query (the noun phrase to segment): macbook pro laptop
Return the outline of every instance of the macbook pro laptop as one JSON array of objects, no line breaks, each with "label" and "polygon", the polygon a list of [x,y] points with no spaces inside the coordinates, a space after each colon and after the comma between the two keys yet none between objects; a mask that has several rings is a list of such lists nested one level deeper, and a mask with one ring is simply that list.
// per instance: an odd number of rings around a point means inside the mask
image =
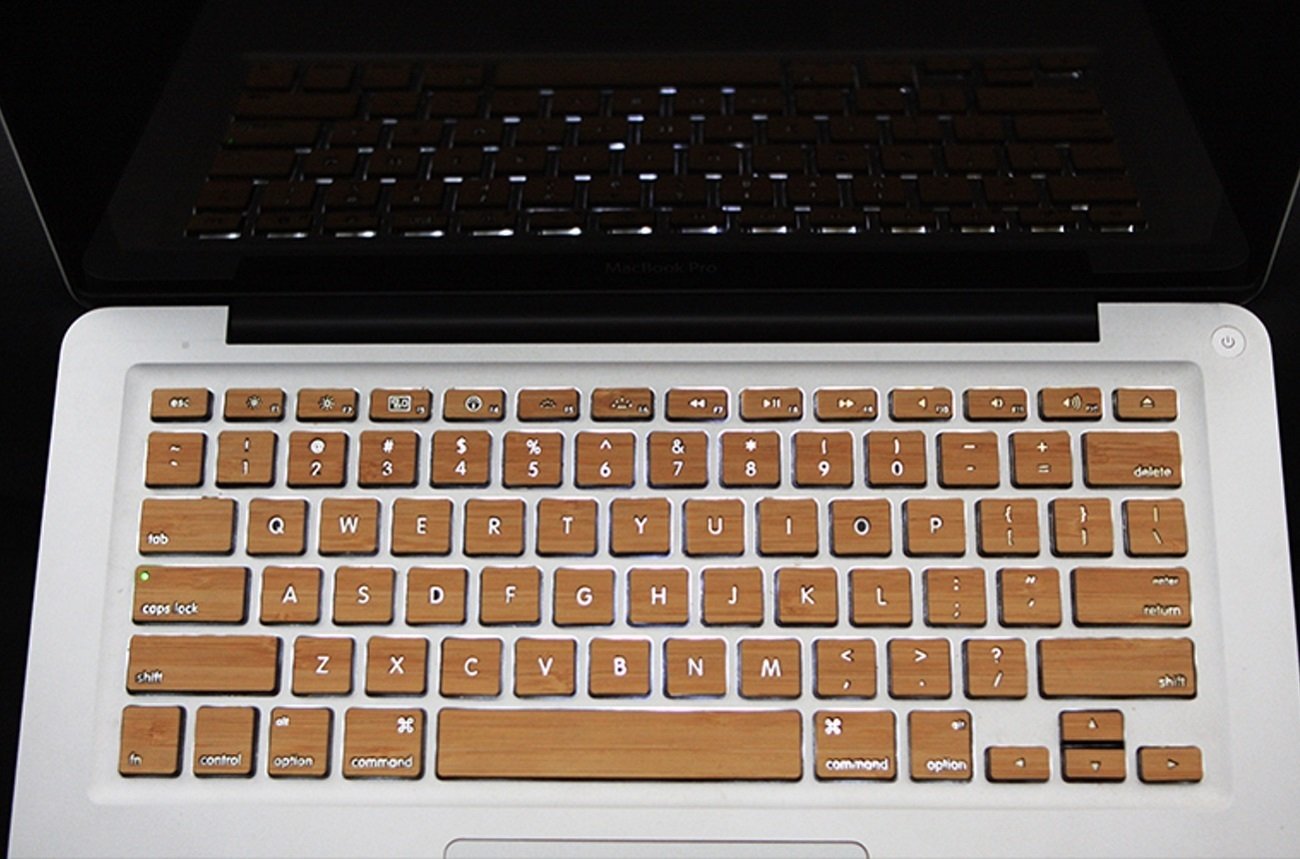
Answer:
[{"label": "macbook pro laptop", "polygon": [[1193,15],[1170,4],[901,5],[317,4],[301,8],[180,3],[152,20],[33,9],[7,27],[3,120],[72,293],[91,309],[68,332],[60,364],[9,849],[14,855],[539,856],[1262,855],[1295,853],[1294,798],[1300,790],[1300,686],[1269,333],[1242,303],[1281,284],[1267,277],[1297,186],[1294,62],[1272,8]]}]

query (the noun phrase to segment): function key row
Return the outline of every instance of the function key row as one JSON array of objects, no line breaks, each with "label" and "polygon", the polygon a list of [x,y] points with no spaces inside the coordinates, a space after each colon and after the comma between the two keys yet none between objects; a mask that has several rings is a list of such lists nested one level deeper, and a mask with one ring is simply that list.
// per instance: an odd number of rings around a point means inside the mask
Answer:
[{"label": "function key row", "polygon": [[[656,417],[656,391],[647,387],[611,387],[593,389],[589,397],[590,419],[598,421],[646,421]],[[739,391],[739,416],[746,421],[798,421],[805,416],[804,391],[798,387],[750,387]],[[834,387],[814,390],[813,413],[819,421],[856,421],[876,419],[881,409],[879,392],[871,387]],[[955,416],[954,392],[946,387],[896,387],[888,392],[888,413],[893,420],[947,420]],[[1038,413],[1043,420],[1100,420],[1105,396],[1098,387],[1045,387],[1038,391]],[[963,395],[965,418],[974,421],[1021,421],[1029,417],[1029,394],[1024,388],[968,388]],[[665,417],[675,421],[721,421],[730,417],[731,392],[721,388],[671,388],[665,396]],[[375,388],[369,393],[368,412],[372,421],[428,421],[434,413],[434,395],[426,388]],[[522,421],[574,421],[580,417],[582,395],[575,387],[520,389],[516,401],[516,417]],[[302,421],[353,421],[362,411],[361,395],[354,388],[301,388],[296,395],[296,417]],[[501,421],[507,416],[507,394],[500,388],[450,388],[443,394],[443,421]],[[1112,405],[1116,419],[1167,421],[1177,418],[1177,391],[1169,388],[1124,387],[1113,390]],[[278,388],[231,388],[224,394],[224,418],[231,421],[280,421],[288,409],[286,392]],[[213,415],[213,393],[205,388],[157,388],[151,393],[151,418],[156,421],[205,421]]]}]

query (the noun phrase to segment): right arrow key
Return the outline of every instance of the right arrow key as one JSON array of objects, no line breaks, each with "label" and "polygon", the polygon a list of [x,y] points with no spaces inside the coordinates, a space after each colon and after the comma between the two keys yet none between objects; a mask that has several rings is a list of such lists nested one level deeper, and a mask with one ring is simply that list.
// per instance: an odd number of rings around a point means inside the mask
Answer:
[{"label": "right arrow key", "polygon": [[1202,751],[1196,746],[1147,746],[1138,749],[1138,778],[1145,783],[1177,783],[1200,782],[1203,777]]}]

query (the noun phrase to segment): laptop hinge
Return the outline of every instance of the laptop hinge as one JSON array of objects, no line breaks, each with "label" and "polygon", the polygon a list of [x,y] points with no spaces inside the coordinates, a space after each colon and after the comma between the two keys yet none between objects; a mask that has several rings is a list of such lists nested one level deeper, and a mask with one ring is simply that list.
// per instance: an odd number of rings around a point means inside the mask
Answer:
[{"label": "laptop hinge", "polygon": [[915,295],[726,294],[718,295],[647,293],[615,295],[497,295],[488,300],[482,295],[371,296],[365,299],[309,298],[234,303],[229,314],[228,339],[231,344],[311,343],[714,342],[1096,342],[1099,338],[1097,304],[1075,296],[977,295],[936,294],[919,301]]}]

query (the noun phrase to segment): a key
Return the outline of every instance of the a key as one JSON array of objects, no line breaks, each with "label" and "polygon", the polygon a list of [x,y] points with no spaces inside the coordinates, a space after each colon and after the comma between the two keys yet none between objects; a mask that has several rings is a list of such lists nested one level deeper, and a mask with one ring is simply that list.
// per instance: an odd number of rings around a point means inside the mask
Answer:
[{"label": "a key", "polygon": [[358,485],[363,487],[396,486],[415,486],[416,480],[418,449],[418,433],[405,431],[366,431],[361,433],[358,463]]},{"label": "a key", "polygon": [[1061,601],[1058,569],[1035,567],[1031,568],[1005,568],[998,571],[999,606],[1000,622],[1005,626],[1059,626],[1061,621]]},{"label": "a key", "polygon": [[198,776],[234,776],[247,777],[252,775],[257,723],[257,709],[250,707],[222,707],[207,706],[198,708],[195,721],[195,740],[192,771]]},{"label": "a key", "polygon": [[246,548],[249,555],[300,555],[305,551],[307,506],[306,501],[299,499],[272,499],[256,498],[249,503],[248,527]]},{"label": "a key", "polygon": [[666,640],[664,647],[664,672],[665,694],[669,697],[720,697],[727,693],[727,643],[724,639],[711,638],[707,639],[674,637]]},{"label": "a key", "polygon": [[449,638],[442,639],[441,656],[440,691],[443,696],[450,697],[477,696],[498,696],[501,691],[501,671],[502,641],[495,638]]},{"label": "a key", "polygon": [[650,674],[651,642],[645,639],[613,638],[593,638],[590,643],[588,665],[588,693],[594,697],[643,697],[650,693]]},{"label": "a key", "polygon": [[871,698],[876,696],[876,645],[872,639],[822,638],[815,642],[815,694],[822,698]]},{"label": "a key", "polygon": [[890,695],[895,698],[947,698],[951,696],[951,667],[950,645],[947,639],[896,639],[890,639],[888,650],[890,669]]},{"label": "a key", "polygon": [[1027,696],[1028,678],[1025,641],[1019,639],[972,639],[963,643],[965,662],[965,681],[967,698],[1023,698]]},{"label": "a key", "polygon": [[614,570],[606,568],[561,567],[554,572],[554,596],[553,619],[557,626],[607,626],[612,624],[614,619]]},{"label": "a key", "polygon": [[431,568],[427,567],[412,567],[407,574],[406,620],[409,625],[440,624],[460,624],[465,622],[468,571],[462,567]]},{"label": "a key", "polygon": [[757,503],[758,525],[758,551],[765,555],[816,555],[819,542],[818,505],[815,499],[788,499],[764,498]]},{"label": "a key", "polygon": [[1071,498],[1053,500],[1049,506],[1052,527],[1052,552],[1059,556],[1107,556],[1113,553],[1113,531],[1110,501],[1105,498]]},{"label": "a key", "polygon": [[1109,432],[1096,431],[1083,434],[1084,481],[1091,487],[1118,487],[1145,486],[1178,487],[1182,481],[1182,462],[1179,435],[1175,432]]},{"label": "a key", "polygon": [[680,625],[686,623],[689,617],[689,572],[682,568],[633,568],[628,573],[628,622],[634,625]]},{"label": "a key", "polygon": [[345,714],[343,749],[343,775],[349,778],[393,778],[416,779],[423,775],[424,727],[425,712],[419,708],[387,709],[349,708]]},{"label": "a key", "polygon": [[912,779],[917,781],[938,780],[971,780],[973,769],[971,743],[972,729],[970,712],[962,710],[947,711],[911,711],[908,718],[909,752]]},{"label": "a key", "polygon": [[982,499],[976,503],[976,517],[978,525],[978,550],[981,555],[998,557],[1024,555],[1033,556],[1039,554],[1039,537],[1037,503],[1034,499],[1019,498],[1015,499]]},{"label": "a key", "polygon": [[1046,697],[1101,697],[1124,698],[1159,697],[1190,698],[1196,695],[1196,671],[1191,639],[1184,638],[1091,638],[1075,639],[1040,639],[1038,650],[1039,673],[1041,693]]},{"label": "a key", "polygon": [[703,622],[707,625],[759,625],[764,617],[763,573],[759,567],[712,567],[703,569],[702,578],[703,597],[702,604]]},{"label": "a key", "polygon": [[541,571],[534,566],[501,567],[489,566],[482,569],[479,579],[480,608],[478,621],[485,625],[514,624],[537,624],[540,618]]},{"label": "a key", "polygon": [[347,388],[308,388],[299,390],[297,398],[297,416],[300,421],[351,421],[356,419],[358,408],[358,392]]},{"label": "a key", "polygon": [[264,431],[249,432],[226,430],[218,435],[218,445],[216,481],[218,486],[271,486],[275,480],[275,469],[277,440],[274,432]]},{"label": "a key", "polygon": [[519,638],[515,644],[515,694],[519,697],[550,696],[572,696],[575,691],[576,642],[572,639],[530,638]]},{"label": "a key", "polygon": [[271,711],[269,723],[269,743],[267,765],[267,774],[272,777],[309,778],[323,778],[329,774],[332,721],[332,711],[326,708],[303,708],[277,707]]},{"label": "a key", "polygon": [[134,693],[172,693],[181,692],[271,694],[278,688],[279,639],[273,636],[220,636],[204,635],[166,636],[136,635],[131,637],[127,673],[127,690]]},{"label": "a key", "polygon": [[438,715],[437,774],[440,778],[516,778],[726,780],[798,780],[802,775],[801,716],[797,711],[611,710],[499,710],[443,708]]},{"label": "a key", "polygon": [[399,498],[393,502],[391,518],[391,550],[394,555],[445,555],[450,551],[451,535],[451,501],[447,499]]},{"label": "a key", "polygon": [[832,567],[783,567],[776,571],[776,622],[780,625],[834,625],[838,619],[838,572]]},{"label": "a key", "polygon": [[343,566],[335,571],[333,615],[335,624],[386,624],[392,622],[395,571],[390,567],[363,567]]},{"label": "a key", "polygon": [[134,570],[133,619],[136,623],[241,623],[245,620],[248,571],[246,567],[193,567],[142,565]]},{"label": "a key", "polygon": [[909,556],[928,555],[962,555],[966,549],[965,519],[964,502],[960,499],[909,499],[903,503],[905,550]]},{"label": "a key", "polygon": [[123,709],[119,745],[119,773],[124,776],[174,776],[180,773],[180,759],[183,735],[184,711],[181,707],[158,707],[128,706]]},{"label": "a key", "polygon": [[984,570],[977,568],[930,568],[925,571],[926,623],[932,626],[969,626],[976,627],[985,625],[987,617],[984,577]]},{"label": "a key", "polygon": [[145,498],[141,505],[138,550],[141,554],[228,554],[232,551],[236,503],[232,498]]},{"label": "a key", "polygon": [[687,555],[704,556],[739,555],[745,551],[745,505],[741,499],[688,499],[683,505],[684,534],[685,538],[684,550]]},{"label": "a key", "polygon": [[152,488],[161,487],[197,487],[203,483],[206,437],[203,433],[151,432],[148,438],[145,477],[145,485]]},{"label": "a key", "polygon": [[294,643],[292,678],[292,690],[295,695],[346,695],[352,691],[353,639],[344,637],[299,636]]},{"label": "a key", "polygon": [[1045,746],[991,746],[986,749],[985,758],[985,773],[991,782],[1046,782],[1050,776],[1050,752]]},{"label": "a key", "polygon": [[388,636],[373,636],[367,643],[366,694],[371,695],[393,695],[416,696],[423,695],[426,690],[426,669],[428,641],[424,638]]},{"label": "a key", "polygon": [[891,504],[887,499],[835,499],[830,504],[831,527],[831,552],[837,556],[887,556],[892,551]]},{"label": "a key", "polygon": [[348,554],[353,555],[375,554],[378,550],[379,500],[371,498],[328,498],[321,501],[320,512],[318,549],[322,555]]},{"label": "a key", "polygon": [[150,414],[153,421],[202,421],[210,418],[212,395],[206,388],[163,388],[153,390],[150,399]]},{"label": "a key", "polygon": [[816,711],[812,720],[815,754],[815,773],[817,778],[827,780],[850,779],[893,780],[896,776],[896,733],[895,714],[890,711]]},{"label": "a key", "polygon": [[801,665],[801,642],[797,639],[742,639],[739,645],[740,677],[740,696],[747,698],[797,698],[802,692]]},{"label": "a key", "polygon": [[1188,545],[1186,516],[1183,502],[1179,499],[1163,499],[1153,500],[1131,499],[1123,502],[1124,533],[1126,549],[1129,555],[1137,557],[1158,556],[1180,557],[1186,554]]},{"label": "a key", "polygon": [[260,605],[260,619],[263,624],[313,624],[319,621],[322,570],[315,567],[286,567],[270,566],[263,569]]},{"label": "a key", "polygon": [[1140,625],[1187,626],[1191,623],[1189,572],[1183,567],[1122,567],[1079,567],[1072,572],[1074,619],[1079,626],[1114,625],[1135,626]]}]

